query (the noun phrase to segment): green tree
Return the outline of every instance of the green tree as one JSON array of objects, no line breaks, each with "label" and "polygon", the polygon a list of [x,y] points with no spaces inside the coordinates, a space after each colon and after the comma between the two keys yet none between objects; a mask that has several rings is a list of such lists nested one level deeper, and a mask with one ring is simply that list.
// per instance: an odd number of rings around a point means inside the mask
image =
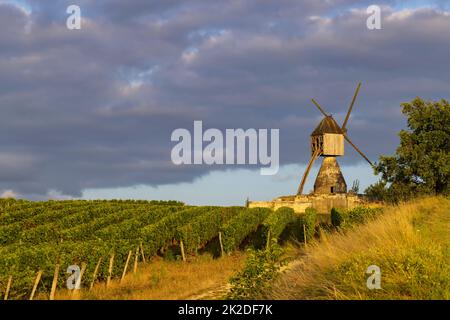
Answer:
[{"label": "green tree", "polygon": [[417,195],[426,194],[450,194],[450,104],[447,100],[435,101],[425,101],[420,98],[415,98],[412,102],[402,104],[402,112],[407,118],[407,130],[399,131],[400,144],[393,156],[381,156],[379,162],[375,166],[375,174],[381,174],[380,181],[366,189],[366,195],[372,199],[395,201],[407,199]]}]

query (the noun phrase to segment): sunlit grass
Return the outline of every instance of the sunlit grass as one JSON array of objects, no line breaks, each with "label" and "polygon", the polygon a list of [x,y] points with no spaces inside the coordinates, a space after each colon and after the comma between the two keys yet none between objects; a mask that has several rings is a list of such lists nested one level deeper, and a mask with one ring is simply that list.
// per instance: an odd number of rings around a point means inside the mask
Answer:
[{"label": "sunlit grass", "polygon": [[178,299],[189,299],[200,298],[203,293],[216,289],[222,286],[226,286],[228,278],[240,268],[245,258],[245,254],[241,252],[235,252],[232,255],[214,259],[208,254],[206,254],[193,258],[186,262],[178,261],[167,261],[160,259],[144,264],[140,264],[137,274],[129,273],[121,284],[119,280],[113,280],[107,289],[104,283],[98,283],[91,291],[83,290],[76,296],[73,296],[71,292],[64,290],[57,293],[56,299],[78,299],[137,300],[148,299],[154,300],[165,299],[169,300]]},{"label": "sunlit grass", "polygon": [[[425,198],[397,206],[388,207],[383,215],[376,220],[343,233],[323,235],[320,241],[313,243],[304,249],[303,256],[292,270],[287,271],[275,284],[269,296],[276,299],[450,299],[450,242],[449,238],[450,228],[450,200],[443,198]],[[366,285],[367,276],[366,271],[369,265],[378,265],[381,269],[381,290],[369,290]]]}]

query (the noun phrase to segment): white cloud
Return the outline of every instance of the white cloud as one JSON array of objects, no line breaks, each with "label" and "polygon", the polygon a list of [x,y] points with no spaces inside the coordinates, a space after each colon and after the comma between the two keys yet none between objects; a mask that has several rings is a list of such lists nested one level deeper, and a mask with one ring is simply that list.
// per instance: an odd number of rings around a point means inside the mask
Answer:
[{"label": "white cloud", "polygon": [[5,190],[0,196],[0,198],[17,198],[18,196],[18,194],[12,190]]},{"label": "white cloud", "polygon": [[194,61],[194,60],[197,56],[199,51],[198,48],[188,48],[190,49],[186,49],[182,54],[182,60],[183,62],[188,64]]}]

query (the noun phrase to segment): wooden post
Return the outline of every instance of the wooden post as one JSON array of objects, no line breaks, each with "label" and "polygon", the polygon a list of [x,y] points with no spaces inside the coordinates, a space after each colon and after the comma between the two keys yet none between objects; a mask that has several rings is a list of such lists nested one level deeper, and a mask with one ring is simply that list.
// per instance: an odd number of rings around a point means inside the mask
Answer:
[{"label": "wooden post", "polygon": [[219,241],[221,252],[221,256],[225,255],[224,254],[224,251],[222,239],[222,234],[223,233],[219,232]]},{"label": "wooden post", "polygon": [[80,290],[81,288],[81,281],[87,266],[87,264],[86,263],[82,263],[82,264],[79,276],[77,280],[76,279],[75,287],[72,291],[72,299],[79,299]]},{"label": "wooden post", "polygon": [[94,284],[96,279],[99,268],[102,261],[102,257],[100,257],[96,266],[94,270],[93,276],[90,286],[89,290],[92,290]]},{"label": "wooden post", "polygon": [[126,272],[129,262],[130,259],[132,254],[132,250],[130,250],[126,261],[122,275],[120,282],[122,282],[125,276]]},{"label": "wooden post", "polygon": [[5,294],[4,299],[5,300],[9,299],[8,298],[9,293],[11,286],[12,280],[12,276],[9,276],[8,280]]},{"label": "wooden post", "polygon": [[269,249],[271,238],[270,240],[271,236],[271,230],[269,229],[268,231],[266,245],[266,250],[268,250],[268,247]]},{"label": "wooden post", "polygon": [[139,246],[137,246],[135,254],[135,255],[133,270],[134,275],[137,271],[138,261],[139,250]]},{"label": "wooden post", "polygon": [[304,240],[305,246],[307,243],[306,231],[305,224],[303,224],[303,225],[303,230]]},{"label": "wooden post", "polygon": [[182,257],[183,262],[184,261],[186,261],[185,253],[184,248],[183,242],[184,241],[180,240],[180,245]]},{"label": "wooden post", "polygon": [[49,300],[54,300],[55,296],[56,289],[57,285],[58,278],[60,265],[58,264],[56,264],[54,274],[53,280],[52,282],[50,295]]},{"label": "wooden post", "polygon": [[114,254],[113,252],[110,258],[109,263],[108,275],[106,285],[106,287],[109,287],[112,275],[113,266],[114,260]]},{"label": "wooden post", "polygon": [[81,266],[80,274],[76,282],[75,286],[75,290],[79,290],[81,287],[81,281],[87,266],[87,264],[86,263],[82,263],[82,268]]},{"label": "wooden post", "polygon": [[146,262],[143,246],[141,241],[140,246],[140,248],[142,256],[143,262],[145,263]]},{"label": "wooden post", "polygon": [[42,271],[39,271],[37,274],[34,284],[31,294],[30,299],[28,300],[33,300],[35,294],[40,280],[42,275]]}]

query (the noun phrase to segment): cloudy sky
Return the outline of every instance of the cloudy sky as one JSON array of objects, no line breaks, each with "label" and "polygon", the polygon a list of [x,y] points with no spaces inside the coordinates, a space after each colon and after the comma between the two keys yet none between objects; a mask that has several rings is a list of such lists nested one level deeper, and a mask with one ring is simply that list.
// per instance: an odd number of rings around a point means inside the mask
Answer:
[{"label": "cloudy sky", "polygon": [[[428,99],[450,98],[450,6],[447,1],[275,0],[226,0],[222,1],[178,0],[74,0],[66,1],[30,0],[14,1],[0,0],[0,195],[33,199],[62,198],[116,198],[175,199],[197,204],[242,204],[246,198],[263,200],[295,192],[309,157],[309,135],[322,117],[309,100],[314,96],[341,124],[358,81],[363,84],[348,127],[350,137],[372,160],[394,151],[398,141],[397,132],[406,125],[399,104],[418,96]],[[204,128],[280,128],[280,172],[274,176],[260,176],[258,166],[174,165],[171,161],[171,133],[177,128],[193,129],[193,120],[202,120]],[[339,159],[348,185],[359,178],[362,188],[377,180],[367,163],[347,144],[345,157]],[[372,4],[381,6],[382,30],[368,30],[366,8]],[[81,9],[82,21],[80,31],[66,28],[67,7],[76,3]],[[309,192],[318,168],[316,164],[305,189]]]}]

